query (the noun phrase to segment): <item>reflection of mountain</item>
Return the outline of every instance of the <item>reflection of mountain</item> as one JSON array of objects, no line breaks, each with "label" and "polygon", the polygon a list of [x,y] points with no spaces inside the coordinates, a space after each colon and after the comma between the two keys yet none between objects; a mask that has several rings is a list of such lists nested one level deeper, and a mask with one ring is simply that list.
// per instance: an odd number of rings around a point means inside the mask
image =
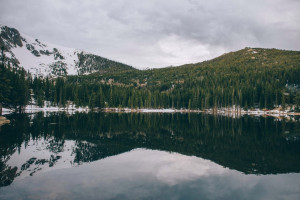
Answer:
[{"label": "reflection of mountain", "polygon": [[[31,174],[40,170],[44,171],[51,168],[67,167],[104,158],[115,155],[137,148],[145,148],[176,152],[187,155],[192,155],[211,160],[219,164],[245,173],[262,174],[300,172],[300,157],[299,122],[276,121],[272,118],[262,118],[244,117],[237,119],[228,117],[197,114],[115,114],[100,113],[78,114],[71,116],[64,114],[55,114],[45,117],[39,112],[31,121],[27,115],[9,116],[13,124],[3,126],[0,135],[0,142],[1,160],[0,164],[1,176],[1,185],[9,185],[18,174]],[[20,163],[14,164],[13,160],[18,160],[17,155],[25,159]],[[26,151],[27,159],[21,154]],[[39,152],[43,152],[44,156],[39,156]]]}]

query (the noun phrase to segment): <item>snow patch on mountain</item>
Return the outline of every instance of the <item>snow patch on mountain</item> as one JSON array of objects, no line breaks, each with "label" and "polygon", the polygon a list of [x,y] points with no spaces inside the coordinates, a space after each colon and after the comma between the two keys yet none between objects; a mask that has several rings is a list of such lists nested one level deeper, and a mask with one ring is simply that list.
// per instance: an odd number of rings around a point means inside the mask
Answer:
[{"label": "snow patch on mountain", "polygon": [[87,74],[95,72],[104,72],[113,70],[132,69],[132,67],[96,55],[80,50],[60,46],[48,43],[45,43],[24,34],[21,34],[18,30],[6,26],[0,25],[0,47],[4,48],[4,52],[6,60],[6,63],[10,63],[11,66],[17,67],[21,67],[33,74],[41,76],[59,76],[70,75]]},{"label": "snow patch on mountain", "polygon": [[[41,75],[45,76],[51,74],[56,74],[52,73],[53,67],[50,67],[59,64],[66,64],[66,74],[70,75],[74,75],[78,74],[76,67],[76,62],[78,62],[78,57],[77,55],[79,51],[71,48],[61,47],[57,47],[57,45],[53,45],[48,43],[42,43],[38,40],[22,34],[23,42],[22,40],[23,45],[21,47],[19,46],[12,47],[10,51],[5,52],[5,56],[9,58],[16,58],[19,62],[19,66],[23,68],[33,74]],[[59,75],[64,75],[64,73],[59,73]]]}]

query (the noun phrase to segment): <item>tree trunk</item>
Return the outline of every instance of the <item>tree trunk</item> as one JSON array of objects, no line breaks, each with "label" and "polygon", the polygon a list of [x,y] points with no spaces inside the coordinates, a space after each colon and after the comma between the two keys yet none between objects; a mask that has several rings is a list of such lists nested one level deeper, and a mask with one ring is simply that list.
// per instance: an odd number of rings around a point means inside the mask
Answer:
[{"label": "tree trunk", "polygon": [[2,103],[0,101],[0,116],[2,116]]}]

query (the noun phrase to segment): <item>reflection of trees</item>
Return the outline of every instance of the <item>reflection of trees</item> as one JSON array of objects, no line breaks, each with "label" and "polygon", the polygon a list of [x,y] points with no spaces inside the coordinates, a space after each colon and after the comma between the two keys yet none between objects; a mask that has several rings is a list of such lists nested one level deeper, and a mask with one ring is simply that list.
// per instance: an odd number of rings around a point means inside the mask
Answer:
[{"label": "reflection of trees", "polygon": [[58,152],[63,152],[64,148],[65,141],[60,139],[61,140],[57,140],[56,138],[52,139],[49,139],[49,144],[48,144],[46,149],[50,150],[49,151],[54,153],[55,154],[60,153]]},{"label": "reflection of trees", "polygon": [[[80,163],[93,161],[128,151],[135,148],[145,148],[176,152],[187,155],[193,155],[208,159],[227,167],[247,173],[253,173],[262,174],[296,172],[300,172],[300,159],[299,155],[300,149],[299,131],[300,125],[296,122],[276,121],[272,118],[262,118],[244,117],[237,119],[229,117],[198,114],[140,114],[136,113],[124,114],[93,113],[85,114],[77,114],[70,116],[63,114],[53,114],[48,117],[38,114],[33,118],[32,123],[29,123],[29,118],[25,115],[9,116],[15,122],[9,126],[4,126],[0,134],[1,150],[1,173],[14,174],[6,171],[8,167],[4,158],[12,154],[22,143],[34,139],[43,138],[49,142],[48,149],[55,154],[63,151],[64,144],[66,139],[76,141],[76,147],[72,150],[75,155],[74,163]],[[57,158],[53,158],[54,162],[50,159],[44,162],[54,165]],[[42,161],[34,160],[35,164]],[[9,149],[12,151],[3,151]]]},{"label": "reflection of trees", "polygon": [[29,121],[28,117],[27,117],[23,115],[16,115],[18,116],[14,116],[13,120],[11,120],[11,124],[6,125],[1,128],[0,133],[0,186],[5,186],[11,184],[16,176],[17,176],[17,167],[11,167],[6,164],[12,154],[19,150],[22,143],[26,140],[29,135],[28,134],[27,128],[28,128]]},{"label": "reflection of trees", "polygon": [[0,187],[5,186],[7,186],[11,184],[16,176],[17,176],[16,171],[17,173],[17,167],[13,167],[13,168],[9,166],[7,166],[3,168],[2,167],[1,165],[0,180],[1,178]]},{"label": "reflection of trees", "polygon": [[14,178],[16,175],[17,171],[17,167],[11,167],[6,164],[10,157],[15,151],[11,149],[7,149],[7,151],[6,152],[4,148],[1,148],[0,171],[0,187],[9,185],[13,182]]}]

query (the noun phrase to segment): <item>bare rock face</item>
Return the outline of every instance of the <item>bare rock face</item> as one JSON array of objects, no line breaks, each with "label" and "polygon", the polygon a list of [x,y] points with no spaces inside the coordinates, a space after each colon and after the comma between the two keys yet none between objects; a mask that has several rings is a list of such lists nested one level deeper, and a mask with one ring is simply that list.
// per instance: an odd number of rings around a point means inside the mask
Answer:
[{"label": "bare rock face", "polygon": [[[25,39],[21,37],[19,31],[14,28],[6,27],[8,26],[3,26],[2,28],[1,26],[1,31],[0,35],[1,37],[0,44],[5,46],[5,47],[8,51],[11,47],[15,47],[17,46],[22,47],[23,45],[22,40],[24,41]],[[3,39],[7,40],[6,41],[6,43],[4,43]]]}]

